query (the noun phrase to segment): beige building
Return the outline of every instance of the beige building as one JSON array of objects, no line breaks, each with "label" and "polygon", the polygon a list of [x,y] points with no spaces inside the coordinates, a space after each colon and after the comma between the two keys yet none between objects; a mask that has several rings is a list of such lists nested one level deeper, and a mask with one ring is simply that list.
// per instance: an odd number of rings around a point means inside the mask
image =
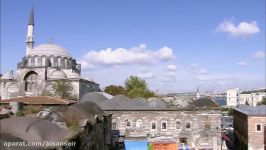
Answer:
[{"label": "beige building", "polygon": [[261,105],[256,107],[248,106],[241,106],[237,108],[234,109],[233,114],[234,129],[235,135],[235,143],[238,147],[236,148],[243,150],[261,150],[266,149],[266,105]]},{"label": "beige building", "polygon": [[212,100],[204,98],[193,101],[186,107],[172,106],[170,107],[162,100],[155,98],[148,101],[140,98],[134,99],[130,99],[122,95],[117,95],[110,99],[98,93],[93,92],[85,95],[81,100],[81,103],[88,101],[96,103],[108,114],[112,114],[112,126],[115,145],[117,149],[123,145],[123,142],[129,140],[133,141],[144,140],[150,143],[161,143],[176,144],[177,146],[184,145],[191,148],[198,149],[219,149],[221,146],[221,110]]}]

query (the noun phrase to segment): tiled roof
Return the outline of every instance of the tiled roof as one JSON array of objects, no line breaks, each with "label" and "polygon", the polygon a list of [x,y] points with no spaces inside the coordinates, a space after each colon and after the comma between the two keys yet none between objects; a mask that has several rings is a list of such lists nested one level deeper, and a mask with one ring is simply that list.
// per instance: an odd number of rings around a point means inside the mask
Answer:
[{"label": "tiled roof", "polygon": [[255,107],[253,106],[242,105],[236,108],[235,109],[235,110],[247,115],[254,115],[261,116],[261,115],[266,117],[266,105],[260,105]]},{"label": "tiled roof", "polygon": [[55,97],[47,96],[34,96],[30,97],[24,96],[26,97],[22,97],[7,99],[2,99],[0,102],[1,103],[19,102],[21,102],[27,104],[32,104],[49,105],[67,105],[75,103],[77,101],[72,100],[68,100]]}]

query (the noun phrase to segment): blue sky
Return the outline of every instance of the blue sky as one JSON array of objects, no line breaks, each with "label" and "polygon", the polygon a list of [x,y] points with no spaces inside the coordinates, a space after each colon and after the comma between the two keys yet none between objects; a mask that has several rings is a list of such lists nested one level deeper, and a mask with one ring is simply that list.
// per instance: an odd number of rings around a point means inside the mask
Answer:
[{"label": "blue sky", "polygon": [[161,92],[171,92],[194,91],[198,87],[203,91],[223,91],[229,88],[240,88],[245,89],[265,87],[265,0],[204,0],[200,1],[194,0],[145,1],[141,0],[128,1],[120,0],[113,1],[103,0],[92,1],[84,0],[51,0],[41,1],[1,0],[1,73],[5,73],[9,69],[16,69],[16,64],[25,54],[25,44],[28,18],[32,6],[34,6],[35,14],[35,45],[46,43],[51,39],[57,44],[67,49],[82,65],[82,75],[91,78],[101,84],[102,89],[105,85],[115,84],[122,85],[125,79],[131,75],[138,75],[147,81],[151,89]]}]

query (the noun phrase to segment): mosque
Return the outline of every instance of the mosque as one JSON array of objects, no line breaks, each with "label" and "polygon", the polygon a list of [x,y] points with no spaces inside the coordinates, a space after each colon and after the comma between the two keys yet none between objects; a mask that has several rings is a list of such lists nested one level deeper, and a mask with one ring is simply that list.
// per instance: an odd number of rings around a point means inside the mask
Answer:
[{"label": "mosque", "polygon": [[1,99],[7,99],[16,97],[21,96],[38,96],[43,95],[43,91],[52,91],[52,84],[56,81],[63,81],[67,82],[71,84],[73,88],[72,93],[78,99],[88,92],[99,91],[99,85],[93,81],[88,80],[81,77],[81,66],[67,51],[67,50],[60,46],[51,42],[47,44],[42,44],[35,46],[34,43],[35,36],[34,35],[34,12],[32,9],[30,16],[28,24],[27,38],[26,43],[26,55],[22,59],[17,65],[17,75],[14,75],[12,70],[10,70],[6,73],[1,76]]}]

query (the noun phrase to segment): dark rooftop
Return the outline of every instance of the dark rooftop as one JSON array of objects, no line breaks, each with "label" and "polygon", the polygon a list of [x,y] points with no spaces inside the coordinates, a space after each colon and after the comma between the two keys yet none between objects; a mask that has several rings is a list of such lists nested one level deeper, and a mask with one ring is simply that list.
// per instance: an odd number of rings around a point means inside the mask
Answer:
[{"label": "dark rooftop", "polygon": [[266,105],[260,105],[255,107],[253,106],[242,105],[234,109],[235,110],[242,113],[247,115],[258,116],[265,116],[266,118]]}]

